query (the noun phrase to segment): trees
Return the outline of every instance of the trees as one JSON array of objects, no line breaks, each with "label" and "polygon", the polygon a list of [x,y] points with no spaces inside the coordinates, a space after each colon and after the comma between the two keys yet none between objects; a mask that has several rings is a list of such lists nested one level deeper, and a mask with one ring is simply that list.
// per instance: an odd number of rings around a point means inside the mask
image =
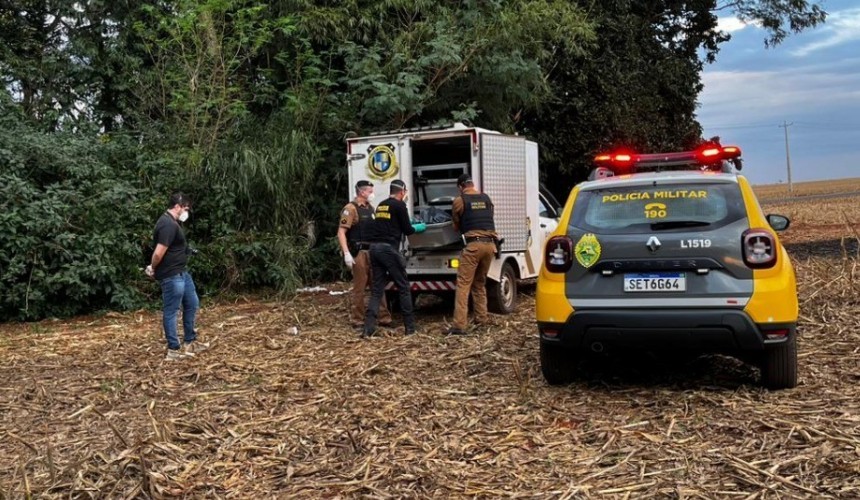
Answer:
[{"label": "trees", "polygon": [[[769,29],[768,44],[778,43],[789,33],[816,26],[826,16],[817,4],[803,0],[608,0],[599,2],[559,0],[95,0],[0,0],[0,119],[11,120],[0,142],[0,166],[9,198],[45,206],[56,228],[25,222],[23,208],[10,207],[3,230],[41,236],[20,247],[10,248],[0,278],[5,288],[25,294],[35,279],[55,272],[69,277],[82,269],[61,267],[80,250],[69,237],[53,254],[35,246],[51,232],[78,235],[81,227],[101,233],[113,266],[99,268],[110,284],[91,272],[74,288],[61,286],[41,310],[25,307],[27,317],[76,312],[62,307],[64,294],[87,308],[130,304],[135,293],[137,257],[147,237],[149,219],[159,213],[164,195],[175,188],[190,192],[196,201],[190,236],[202,253],[195,264],[201,289],[263,286],[290,289],[300,280],[337,274],[324,237],[312,253],[305,235],[317,220],[319,234],[335,234],[332,215],[347,193],[343,163],[343,134],[464,120],[501,131],[524,133],[539,140],[544,164],[560,194],[581,177],[594,151],[620,143],[648,149],[680,147],[700,138],[695,112],[702,65],[712,60],[729,35],[716,31],[717,15],[734,14]],[[119,220],[91,218],[81,210],[99,211],[103,191],[122,198],[137,211],[123,212]]]},{"label": "trees", "polygon": [[141,63],[134,46],[128,38],[127,26],[141,1],[107,2],[100,0],[71,1],[19,0],[13,1],[0,1],[0,79],[28,117],[47,130],[83,128],[94,128],[109,131],[121,124],[125,114],[132,110],[131,93],[133,72]]},{"label": "trees", "polygon": [[561,196],[577,181],[585,179],[595,152],[622,145],[641,150],[654,150],[690,147],[699,140],[702,130],[695,117],[698,95],[702,88],[700,76],[704,64],[715,61],[721,43],[729,41],[730,35],[717,30],[718,15],[736,15],[745,21],[758,23],[769,32],[768,45],[779,43],[789,33],[813,27],[824,21],[825,14],[819,5],[802,0],[738,0],[718,3],[712,0],[669,0],[640,2],[613,0],[594,4],[590,13],[596,26],[596,42],[585,55],[560,51],[553,66],[547,68],[547,81],[551,88],[548,98],[524,116],[518,127],[527,134],[537,137],[542,146],[542,166]]},{"label": "trees", "polygon": [[105,308],[129,308],[139,305],[142,295],[138,287],[143,257],[139,240],[135,237],[149,222],[140,208],[147,198],[138,186],[133,171],[124,171],[115,158],[122,155],[122,145],[96,142],[80,134],[63,131],[48,134],[35,128],[12,109],[12,104],[5,95],[0,100],[0,235],[0,321],[11,318],[36,319],[51,315],[67,315]]},{"label": "trees", "polygon": [[757,23],[769,33],[765,41],[766,46],[772,46],[780,43],[791,33],[798,33],[807,29],[813,28],[825,22],[827,14],[819,2],[811,2],[807,0],[724,0],[711,10],[716,13],[731,12],[743,21]]}]

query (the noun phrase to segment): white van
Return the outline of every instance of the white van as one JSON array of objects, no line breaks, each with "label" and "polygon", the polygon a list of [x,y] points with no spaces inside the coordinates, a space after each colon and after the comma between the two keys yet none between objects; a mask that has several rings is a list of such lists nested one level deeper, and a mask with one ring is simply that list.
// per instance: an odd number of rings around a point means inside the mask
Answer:
[{"label": "white van", "polygon": [[397,178],[405,182],[409,193],[407,204],[411,217],[421,219],[427,224],[427,232],[410,236],[401,246],[408,259],[407,272],[413,291],[434,293],[453,292],[456,288],[457,267],[463,242],[450,221],[451,205],[458,192],[455,180],[463,173],[470,174],[478,190],[489,195],[494,202],[496,230],[504,242],[488,273],[488,308],[496,313],[511,313],[515,306],[518,279],[536,278],[541,266],[544,242],[557,226],[561,208],[549,192],[540,188],[538,169],[538,144],[520,137],[456,123],[446,127],[427,127],[386,131],[367,136],[346,139],[350,186],[362,179],[373,181],[378,199],[388,196],[390,182]]}]

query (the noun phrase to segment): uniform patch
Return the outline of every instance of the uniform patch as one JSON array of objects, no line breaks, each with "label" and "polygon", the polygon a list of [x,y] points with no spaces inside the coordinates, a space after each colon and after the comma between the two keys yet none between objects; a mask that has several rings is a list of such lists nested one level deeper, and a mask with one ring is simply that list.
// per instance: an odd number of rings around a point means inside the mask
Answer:
[{"label": "uniform patch", "polygon": [[584,268],[588,268],[595,264],[599,259],[601,252],[601,246],[595,235],[591,233],[584,234],[577,243],[574,251],[577,260]]},{"label": "uniform patch", "polygon": [[344,210],[342,213],[343,216],[349,216],[350,214],[349,210]]},{"label": "uniform patch", "polygon": [[341,226],[342,225],[346,225],[348,224],[348,220],[346,218],[342,218],[340,221]]}]

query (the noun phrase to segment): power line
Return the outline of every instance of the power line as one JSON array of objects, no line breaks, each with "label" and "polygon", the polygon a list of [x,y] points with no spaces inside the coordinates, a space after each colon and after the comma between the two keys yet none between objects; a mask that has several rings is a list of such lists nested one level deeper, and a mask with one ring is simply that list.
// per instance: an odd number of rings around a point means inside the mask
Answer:
[{"label": "power line", "polygon": [[760,128],[772,128],[777,127],[780,125],[770,124],[768,125],[744,125],[722,126],[703,126],[703,129],[709,130],[737,129]]},{"label": "power line", "polygon": [[789,148],[789,142],[788,127],[794,124],[792,123],[787,123],[785,120],[780,127],[784,128],[785,134],[786,165],[787,167],[787,179],[788,183],[789,193],[793,193],[793,189],[791,173],[790,157]]},{"label": "power line", "polygon": [[795,122],[796,125],[805,129],[817,130],[819,131],[830,132],[834,131],[845,132],[860,131],[860,125],[853,125],[829,124],[815,124],[807,122]]},{"label": "power line", "polygon": [[[816,122],[799,121],[791,123],[804,128],[845,131],[860,130],[860,124],[840,123],[824,123]],[[777,124],[751,124],[743,125],[739,124],[737,125],[729,125],[707,126],[703,125],[703,129],[710,130],[742,129],[761,128],[774,128],[776,127],[783,128],[783,125]]]}]

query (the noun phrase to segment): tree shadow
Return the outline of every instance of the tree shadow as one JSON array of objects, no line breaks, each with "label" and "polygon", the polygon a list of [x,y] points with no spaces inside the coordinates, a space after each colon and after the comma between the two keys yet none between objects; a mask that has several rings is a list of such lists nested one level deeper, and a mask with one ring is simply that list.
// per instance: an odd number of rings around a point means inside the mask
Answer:
[{"label": "tree shadow", "polygon": [[733,357],[721,355],[698,355],[686,353],[672,353],[632,352],[622,351],[607,355],[595,355],[584,358],[577,364],[577,381],[598,389],[615,390],[625,387],[661,387],[676,390],[735,390],[746,385],[757,385],[759,376],[758,369]]}]

